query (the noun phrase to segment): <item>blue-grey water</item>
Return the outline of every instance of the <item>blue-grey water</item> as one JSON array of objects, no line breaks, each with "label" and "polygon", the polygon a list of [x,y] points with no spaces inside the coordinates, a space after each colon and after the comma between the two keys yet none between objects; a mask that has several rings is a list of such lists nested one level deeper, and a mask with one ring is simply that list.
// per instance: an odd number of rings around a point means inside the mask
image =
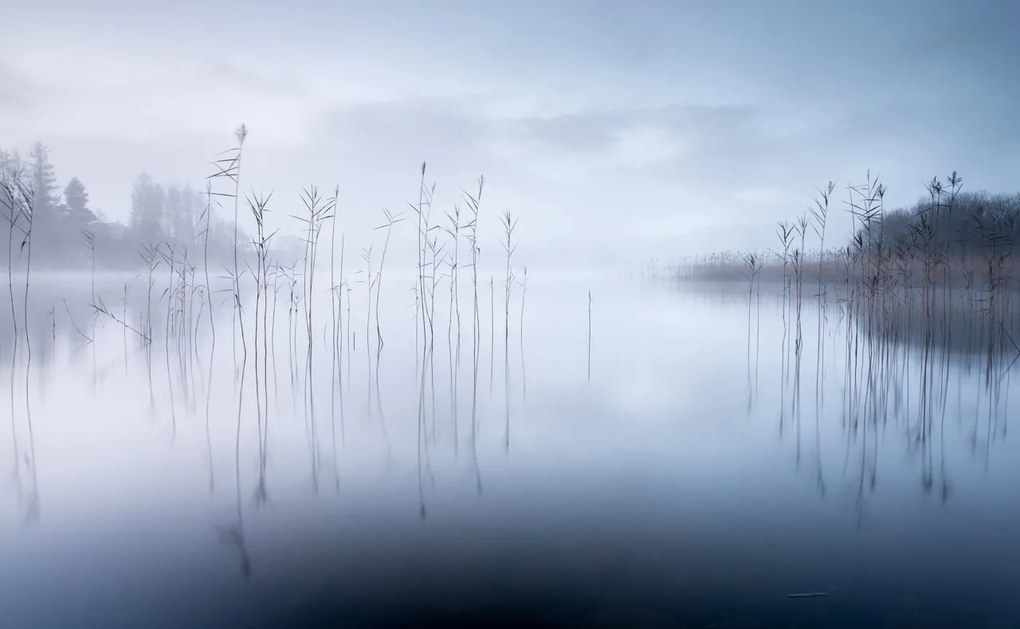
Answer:
[{"label": "blue-grey water", "polygon": [[[430,357],[410,278],[392,277],[380,303],[381,351],[374,314],[366,318],[364,283],[344,296],[336,362],[329,294],[315,296],[310,367],[304,303],[292,311],[287,287],[280,287],[266,314],[271,334],[254,336],[254,286],[245,286],[245,345],[232,324],[230,301],[215,295],[216,342],[201,297],[167,340],[163,284],[154,288],[151,344],[106,315],[92,316],[89,278],[68,276],[34,279],[30,303],[31,363],[23,339],[15,350],[6,293],[0,300],[0,623],[12,627],[111,627],[489,625],[704,626],[1020,626],[1020,449],[1009,430],[1019,382],[1006,355],[987,370],[987,355],[948,343],[937,352],[937,379],[924,402],[922,348],[906,335],[883,346],[883,369],[849,358],[868,344],[835,296],[821,314],[814,298],[805,298],[799,353],[792,314],[768,285],[750,304],[743,286],[686,288],[613,278],[532,273],[521,318],[522,286],[513,286],[507,333],[501,285],[480,286],[477,336],[470,280],[460,283],[460,351],[445,280],[436,290]],[[102,277],[97,288],[111,314],[144,331],[145,277]]]}]

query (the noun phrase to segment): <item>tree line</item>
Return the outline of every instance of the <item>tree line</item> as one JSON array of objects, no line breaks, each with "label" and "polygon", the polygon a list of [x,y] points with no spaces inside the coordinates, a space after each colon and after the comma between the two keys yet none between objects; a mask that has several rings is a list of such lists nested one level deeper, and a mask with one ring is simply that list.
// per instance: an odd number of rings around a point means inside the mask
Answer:
[{"label": "tree line", "polygon": [[[930,237],[934,246],[951,255],[979,254],[990,248],[1013,252],[1020,246],[1020,193],[992,193],[983,192],[961,192],[954,196],[952,204],[939,214],[939,220],[932,223]],[[932,199],[926,197],[918,200],[913,206],[894,210],[885,215],[882,226],[886,238],[892,243],[909,243],[915,239],[922,217],[932,204]]]},{"label": "tree line", "polygon": [[[135,178],[131,191],[129,220],[126,225],[108,218],[100,208],[93,207],[85,184],[76,176],[62,184],[50,159],[48,147],[37,142],[24,157],[18,150],[0,150],[0,181],[17,182],[32,196],[34,263],[52,267],[75,268],[83,264],[87,257],[83,241],[94,241],[97,265],[115,268],[135,267],[139,263],[138,252],[141,247],[168,243],[181,248],[197,246],[197,240],[206,227],[204,211],[212,211],[212,200],[205,190],[198,190],[189,185],[161,184],[144,172]],[[232,236],[225,222],[210,220],[210,258],[224,258],[232,248]],[[14,205],[2,198],[4,187],[0,185],[0,227],[4,231],[16,217],[12,215]],[[9,247],[15,247],[12,258],[16,260],[19,243],[14,239],[0,238],[0,267],[7,264]]]}]

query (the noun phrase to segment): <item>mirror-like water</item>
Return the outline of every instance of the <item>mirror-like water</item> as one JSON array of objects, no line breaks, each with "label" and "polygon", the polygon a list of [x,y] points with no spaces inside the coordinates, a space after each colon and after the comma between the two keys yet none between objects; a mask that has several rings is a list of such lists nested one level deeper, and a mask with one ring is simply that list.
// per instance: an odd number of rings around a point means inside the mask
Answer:
[{"label": "mirror-like water", "polygon": [[[33,278],[30,368],[23,343],[15,350],[7,314],[0,351],[0,615],[10,626],[95,627],[447,624],[450,620],[608,624],[899,626],[1020,626],[1019,449],[1008,431],[1020,379],[1013,378],[1007,348],[996,347],[991,362],[984,346],[940,338],[932,355],[908,333],[875,338],[835,296],[823,306],[805,299],[798,336],[794,312],[766,285],[749,305],[745,287],[677,289],[630,282],[539,275],[530,279],[522,317],[520,286],[513,292],[507,331],[501,286],[480,286],[477,333],[470,285],[461,285],[459,330],[445,287],[438,288],[426,343],[410,280],[390,279],[376,321],[357,283],[341,303],[342,329],[335,334],[329,295],[312,309],[310,360],[307,311],[279,284],[255,333],[254,304],[245,303],[245,338],[232,326],[230,305],[217,302],[215,344],[206,309],[166,318],[167,302],[154,287],[151,345],[107,315],[91,316],[88,278]],[[145,279],[106,278],[99,287],[109,312],[144,331]],[[961,318],[956,331],[983,325]]]}]

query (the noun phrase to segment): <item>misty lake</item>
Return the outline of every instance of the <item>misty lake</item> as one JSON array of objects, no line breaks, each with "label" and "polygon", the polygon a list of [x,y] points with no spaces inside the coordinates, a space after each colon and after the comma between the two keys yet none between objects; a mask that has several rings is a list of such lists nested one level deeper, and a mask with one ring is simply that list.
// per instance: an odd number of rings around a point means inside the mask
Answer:
[{"label": "misty lake", "polygon": [[[270,297],[265,344],[247,321],[244,341],[232,325],[230,304],[217,303],[215,345],[206,312],[192,313],[165,339],[163,285],[152,296],[155,334],[149,346],[108,316],[92,317],[88,277],[33,275],[30,369],[23,344],[14,355],[6,295],[0,305],[0,624],[12,627],[203,627],[447,625],[449,621],[530,625],[580,623],[601,626],[1020,626],[1020,447],[1009,431],[1019,384],[1007,357],[990,370],[983,349],[949,343],[933,360],[938,378],[927,397],[921,393],[921,350],[908,335],[873,349],[834,296],[820,321],[817,300],[805,299],[798,352],[779,287],[765,284],[749,306],[746,284],[680,286],[631,278],[534,273],[521,315],[521,287],[514,288],[507,332],[501,285],[480,286],[477,336],[469,282],[460,285],[460,335],[444,285],[437,290],[432,347],[423,349],[411,278],[389,280],[376,320],[366,316],[364,288],[351,284],[351,312],[338,339],[332,338],[330,298],[312,310],[311,359],[304,305],[290,302],[286,287]],[[97,286],[109,311],[136,327],[146,302],[144,278],[107,276]],[[883,359],[866,364],[864,346]]]}]

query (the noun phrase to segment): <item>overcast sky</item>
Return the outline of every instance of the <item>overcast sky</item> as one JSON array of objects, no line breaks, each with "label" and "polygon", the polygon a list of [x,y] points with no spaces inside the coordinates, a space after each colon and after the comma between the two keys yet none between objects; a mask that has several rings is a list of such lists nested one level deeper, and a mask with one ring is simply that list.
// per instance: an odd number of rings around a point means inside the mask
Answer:
[{"label": "overcast sky", "polygon": [[78,175],[108,217],[126,221],[133,177],[144,169],[160,181],[201,185],[213,154],[232,145],[234,128],[243,121],[250,129],[243,176],[246,189],[277,190],[278,220],[292,212],[301,184],[342,187],[342,220],[351,232],[378,224],[382,206],[399,211],[415,198],[421,161],[437,185],[437,209],[446,209],[483,173],[488,181],[482,216],[489,234],[506,208],[519,215],[522,250],[536,259],[640,261],[729,248],[773,247],[775,220],[801,215],[816,188],[832,178],[840,186],[861,181],[869,169],[882,173],[891,205],[911,203],[923,193],[923,181],[959,169],[969,190],[1020,190],[1020,2],[825,2],[541,1],[485,2],[235,2],[149,2],[1,0],[0,14],[0,147],[27,149],[35,139],[47,143],[62,182]]}]

